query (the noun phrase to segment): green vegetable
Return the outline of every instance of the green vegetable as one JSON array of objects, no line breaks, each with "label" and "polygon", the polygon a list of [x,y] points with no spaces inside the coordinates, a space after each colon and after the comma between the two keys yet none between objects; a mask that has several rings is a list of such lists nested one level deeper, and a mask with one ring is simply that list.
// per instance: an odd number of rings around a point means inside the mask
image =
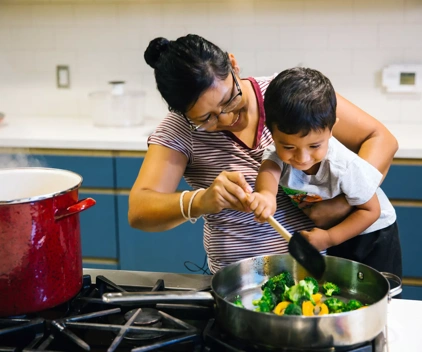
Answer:
[{"label": "green vegetable", "polygon": [[295,304],[291,303],[286,308],[284,312],[284,315],[302,315],[302,311],[301,307]]},{"label": "green vegetable", "polygon": [[243,304],[239,295],[237,295],[236,294],[235,299],[233,303],[237,306],[244,308],[245,308]]},{"label": "green vegetable", "polygon": [[[300,303],[299,302],[299,301],[308,300],[315,304],[314,300],[312,296],[314,289],[314,284],[306,281],[304,280],[300,280],[299,283],[291,287],[286,291],[284,295],[284,299],[288,300],[296,304]],[[303,297],[304,295],[306,299]]]},{"label": "green vegetable", "polygon": [[318,293],[319,289],[319,285],[317,280],[311,277],[305,277],[304,279],[307,283],[309,287],[313,288],[313,290],[312,294],[314,294]]},{"label": "green vegetable", "polygon": [[355,299],[351,299],[346,305],[346,311],[352,311],[362,307],[364,305],[361,302]]},{"label": "green vegetable", "polygon": [[273,310],[277,303],[277,298],[275,294],[267,287],[265,287],[263,291],[263,294],[261,298],[256,300],[252,300],[252,304],[258,307],[254,310],[261,312],[269,312]]},{"label": "green vegetable", "polygon": [[323,285],[323,289],[325,294],[327,297],[331,297],[332,295],[336,295],[340,294],[340,289],[336,284],[329,282],[325,282]]},{"label": "green vegetable", "polygon": [[295,284],[294,280],[291,274],[287,271],[284,271],[278,275],[272,277],[261,286],[262,291],[266,288],[270,289],[276,296],[277,298],[277,303],[282,301],[283,297],[284,294],[287,289]]},{"label": "green vegetable", "polygon": [[305,295],[304,295],[300,297],[296,303],[299,307],[302,307],[303,302],[308,301],[310,301],[309,297]]},{"label": "green vegetable", "polygon": [[329,313],[338,313],[345,312],[346,310],[346,304],[342,301],[337,298],[333,298],[335,297],[331,298],[330,298],[324,301],[324,304],[328,307]]}]

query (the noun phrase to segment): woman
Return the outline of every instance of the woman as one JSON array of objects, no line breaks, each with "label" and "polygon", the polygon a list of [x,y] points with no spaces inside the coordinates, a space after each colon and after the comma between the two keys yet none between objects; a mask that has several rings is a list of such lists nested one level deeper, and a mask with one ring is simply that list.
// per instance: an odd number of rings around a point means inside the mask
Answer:
[{"label": "woman", "polygon": [[[204,216],[204,244],[208,259],[208,264],[212,273],[232,262],[257,255],[287,252],[287,244],[269,225],[256,223],[246,204],[248,193],[252,192],[264,149],[272,142],[271,135],[264,123],[263,95],[272,77],[240,79],[238,63],[234,55],[223,52],[219,47],[196,35],[189,35],[172,42],[160,37],[151,41],[144,56],[147,63],[154,68],[157,87],[169,107],[170,112],[148,139],[149,149],[129,197],[129,221],[131,226],[146,231],[161,231],[173,228],[188,220],[195,222],[197,217]],[[340,119],[334,135],[344,144],[380,170],[385,176],[397,148],[397,141],[382,124],[337,94],[338,104],[336,113]],[[343,196],[321,203],[302,211],[292,206],[289,199],[279,192],[275,217],[290,231],[329,226],[345,217],[351,210]],[[189,192],[175,192],[183,175],[194,191]]]}]

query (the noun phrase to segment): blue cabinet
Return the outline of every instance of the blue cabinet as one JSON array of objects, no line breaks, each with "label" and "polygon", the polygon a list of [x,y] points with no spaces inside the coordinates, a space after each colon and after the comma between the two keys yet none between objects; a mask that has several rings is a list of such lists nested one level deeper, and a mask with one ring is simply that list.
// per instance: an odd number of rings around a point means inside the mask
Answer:
[{"label": "blue cabinet", "polygon": [[[144,159],[143,157],[117,157],[115,162],[116,166],[116,187],[119,189],[130,189],[135,181],[138,174],[141,166]],[[187,190],[192,188],[186,183],[183,177],[177,189],[182,190]]]},{"label": "blue cabinet", "polygon": [[116,157],[115,163],[116,167],[116,187],[119,189],[123,188],[130,189],[134,183],[136,179],[143,161],[145,159],[142,157]]},{"label": "blue cabinet", "polygon": [[403,285],[403,292],[402,297],[408,299],[415,299],[422,300],[422,266],[420,263],[420,256],[422,245],[422,238],[418,220],[422,217],[422,162],[419,163],[414,161],[410,164],[397,163],[392,165],[387,176],[382,184],[382,188],[394,205],[397,215],[397,220],[399,228],[403,260],[403,279],[410,278],[415,285]]},{"label": "blue cabinet", "polygon": [[124,195],[118,195],[118,212],[119,224],[118,228],[119,236],[119,248],[120,268],[127,270],[158,271],[168,272],[187,273],[191,272],[186,268],[185,263],[190,262],[187,267],[196,268],[192,263],[202,267],[205,259],[205,253],[203,245],[203,219],[199,219],[196,224],[186,223],[171,230],[163,232],[146,232],[134,229],[130,227],[127,220],[128,206],[128,196]]},{"label": "blue cabinet", "polygon": [[421,231],[418,227],[418,219],[422,217],[422,207],[415,207],[399,206],[395,205],[397,216],[397,220],[399,228],[403,259],[403,277],[418,277],[422,278],[421,252],[422,246],[422,236],[420,235]]},{"label": "blue cabinet", "polygon": [[422,163],[420,164],[410,165],[394,164],[391,166],[387,176],[381,186],[390,199],[403,200],[422,200]]},{"label": "blue cabinet", "polygon": [[403,287],[402,298],[405,299],[418,300],[422,300],[422,286],[418,286],[406,285]]},{"label": "blue cabinet", "polygon": [[108,188],[114,188],[114,172],[113,159],[112,157],[67,155],[51,155],[33,154],[28,157],[31,166],[39,164],[43,167],[58,168],[73,171],[81,175],[83,178],[82,187]]},{"label": "blue cabinet", "polygon": [[[117,210],[119,242],[119,258],[120,268],[126,270],[160,271],[169,272],[187,273],[191,272],[185,266],[195,269],[195,264],[202,267],[205,259],[205,252],[203,246],[203,221],[201,218],[196,224],[186,223],[170,231],[158,232],[146,232],[131,228],[128,223],[127,217],[128,211],[128,195],[117,195]],[[143,157],[116,157],[115,163],[116,167],[116,185],[117,189],[130,189],[134,183],[144,159]],[[177,188],[181,190],[191,189],[187,184],[183,178]]]},{"label": "blue cabinet", "polygon": [[82,253],[84,257],[95,258],[114,259],[118,258],[117,248],[116,223],[116,217],[115,194],[103,194],[88,192],[81,189],[79,196],[80,199],[90,197],[96,200],[96,205],[80,214],[81,233],[82,241]]}]

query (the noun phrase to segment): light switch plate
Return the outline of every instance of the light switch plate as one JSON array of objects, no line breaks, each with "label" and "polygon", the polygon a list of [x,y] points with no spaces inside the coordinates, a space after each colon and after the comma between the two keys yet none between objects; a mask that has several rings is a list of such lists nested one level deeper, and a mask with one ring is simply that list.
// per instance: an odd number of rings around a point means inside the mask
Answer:
[{"label": "light switch plate", "polygon": [[62,65],[58,65],[56,68],[57,86],[57,88],[70,88],[70,75],[69,66]]}]

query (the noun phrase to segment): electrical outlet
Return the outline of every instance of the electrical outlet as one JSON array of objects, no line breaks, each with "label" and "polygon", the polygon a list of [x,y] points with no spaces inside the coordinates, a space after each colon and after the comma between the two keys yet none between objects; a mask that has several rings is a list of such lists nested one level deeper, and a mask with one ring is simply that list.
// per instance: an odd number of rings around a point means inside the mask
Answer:
[{"label": "electrical outlet", "polygon": [[57,88],[70,88],[70,75],[69,66],[61,65],[57,65],[59,66],[56,66]]}]

